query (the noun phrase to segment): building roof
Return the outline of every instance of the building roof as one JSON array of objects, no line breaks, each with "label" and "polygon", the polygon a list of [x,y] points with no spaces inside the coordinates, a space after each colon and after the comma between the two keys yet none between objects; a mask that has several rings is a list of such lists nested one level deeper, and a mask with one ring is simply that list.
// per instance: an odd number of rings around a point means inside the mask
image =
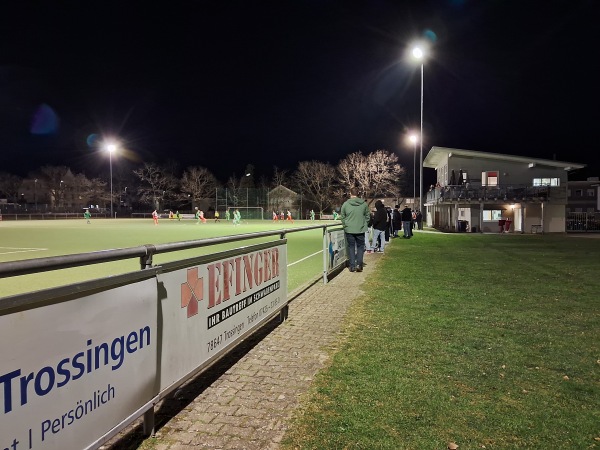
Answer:
[{"label": "building roof", "polygon": [[445,159],[448,154],[469,158],[478,159],[497,160],[529,164],[534,164],[538,166],[561,168],[565,170],[571,170],[585,168],[585,164],[535,158],[494,153],[460,149],[433,146],[427,155],[423,163],[423,167],[432,168],[437,168]]}]

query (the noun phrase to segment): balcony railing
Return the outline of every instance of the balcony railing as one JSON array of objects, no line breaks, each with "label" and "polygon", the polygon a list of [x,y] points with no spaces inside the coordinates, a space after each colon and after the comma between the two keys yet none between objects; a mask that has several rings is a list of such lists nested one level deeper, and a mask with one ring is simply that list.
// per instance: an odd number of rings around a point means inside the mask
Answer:
[{"label": "balcony railing", "polygon": [[465,185],[452,185],[441,187],[435,187],[429,190],[427,194],[427,203],[438,203],[448,201],[458,202],[465,201],[479,201],[524,202],[543,201],[566,202],[566,188],[558,186],[537,186],[513,185],[481,186]]}]

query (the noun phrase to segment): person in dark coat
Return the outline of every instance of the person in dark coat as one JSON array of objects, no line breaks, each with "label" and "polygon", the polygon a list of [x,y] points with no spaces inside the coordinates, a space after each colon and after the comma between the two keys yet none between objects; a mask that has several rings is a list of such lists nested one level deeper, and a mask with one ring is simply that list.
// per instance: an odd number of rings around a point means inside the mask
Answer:
[{"label": "person in dark coat", "polygon": [[402,225],[404,232],[403,238],[410,238],[411,236],[412,211],[408,205],[405,205],[405,206],[401,213]]},{"label": "person in dark coat", "polygon": [[385,232],[387,228],[388,224],[388,217],[386,209],[382,201],[378,199],[375,204],[376,210],[373,219],[373,235],[372,246],[374,249],[377,248],[378,239],[380,243],[378,252],[383,253],[385,245]]},{"label": "person in dark coat", "polygon": [[423,223],[422,225],[423,220],[423,216],[420,210],[418,210],[416,214],[416,219],[417,227],[419,230],[423,230]]},{"label": "person in dark coat", "polygon": [[392,216],[392,210],[389,206],[385,206],[385,208],[387,216],[387,224],[385,234],[385,239],[388,243],[393,233]]},{"label": "person in dark coat", "polygon": [[399,205],[395,205],[392,215],[392,221],[393,231],[394,229],[393,235],[394,237],[398,237],[398,233],[401,229],[402,226],[401,213],[399,209],[400,207]]}]

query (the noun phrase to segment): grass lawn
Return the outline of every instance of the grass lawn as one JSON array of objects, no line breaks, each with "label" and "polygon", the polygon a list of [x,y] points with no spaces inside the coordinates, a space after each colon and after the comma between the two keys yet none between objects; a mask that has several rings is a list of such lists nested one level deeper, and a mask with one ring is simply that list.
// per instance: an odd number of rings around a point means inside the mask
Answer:
[{"label": "grass lawn", "polygon": [[600,448],[600,240],[560,236],[441,234],[419,234],[409,241],[397,239],[387,248],[377,272],[364,285],[366,294],[354,305],[348,318],[346,338],[333,357],[331,366],[320,374],[286,438],[284,448],[309,449],[445,449],[450,441],[458,444],[460,450],[473,449],[559,448],[570,449]]},{"label": "grass lawn", "polygon": [[[0,222],[0,262],[88,252],[108,249],[132,247],[145,244],[154,244],[193,240],[212,237],[323,224],[330,224],[334,222],[323,222],[297,221],[293,224],[267,221],[245,221],[239,226],[234,227],[231,222],[222,221],[218,223],[211,221],[198,225],[192,220],[173,221],[162,219],[159,226],[154,226],[151,219],[93,219],[89,226],[83,219],[77,220],[9,221]],[[139,262],[136,258],[128,260],[3,279],[0,297],[122,273],[139,270]],[[293,290],[322,273],[322,231],[318,229],[288,234],[288,291]],[[278,236],[156,255],[153,264],[191,257],[265,241],[277,240]]]}]

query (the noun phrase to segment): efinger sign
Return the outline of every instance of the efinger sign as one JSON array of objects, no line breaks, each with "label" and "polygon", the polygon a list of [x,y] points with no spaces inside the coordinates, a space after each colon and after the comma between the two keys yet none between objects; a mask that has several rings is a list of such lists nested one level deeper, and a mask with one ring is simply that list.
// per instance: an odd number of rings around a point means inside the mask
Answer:
[{"label": "efinger sign", "polygon": [[161,390],[182,379],[184,375],[208,363],[271,318],[287,305],[287,248],[285,243],[262,244],[240,250],[240,254],[202,264],[194,264],[194,260],[184,261],[171,270],[168,265],[156,276],[163,287],[167,297],[161,301],[162,316],[174,320],[165,320],[162,332],[161,354],[164,362],[161,366]]}]

